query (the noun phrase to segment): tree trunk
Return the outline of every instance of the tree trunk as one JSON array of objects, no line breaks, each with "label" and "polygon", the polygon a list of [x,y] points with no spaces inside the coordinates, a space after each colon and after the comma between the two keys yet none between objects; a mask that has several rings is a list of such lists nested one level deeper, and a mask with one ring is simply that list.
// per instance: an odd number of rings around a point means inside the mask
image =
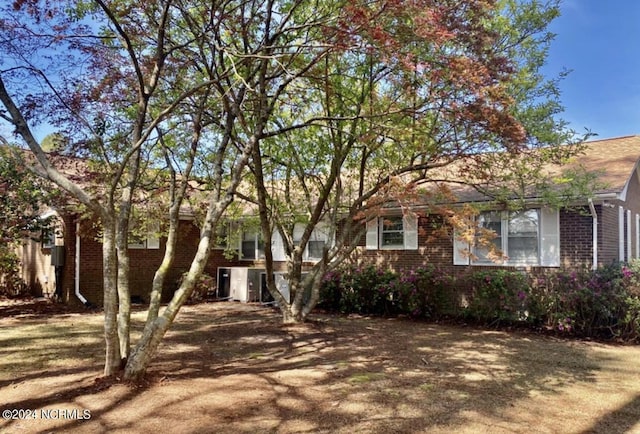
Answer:
[{"label": "tree trunk", "polygon": [[104,294],[104,317],[105,355],[104,376],[113,376],[118,372],[121,366],[121,356],[118,331],[117,315],[118,311],[117,276],[117,261],[115,245],[115,226],[112,221],[111,222],[103,222],[103,264],[104,272],[103,276]]},{"label": "tree trunk", "polygon": [[126,366],[124,377],[128,380],[139,381],[144,376],[145,372],[166,332],[173,322],[180,308],[188,298],[193,290],[195,283],[203,271],[209,256],[209,247],[214,226],[219,218],[219,213],[214,222],[209,221],[205,222],[198,248],[190,269],[170,302],[161,315],[152,321],[148,321],[140,340],[131,354]]},{"label": "tree trunk", "polygon": [[125,246],[124,250],[122,247],[123,241],[118,241],[117,257],[118,261],[117,276],[118,310],[117,321],[121,360],[121,365],[125,363],[130,351],[130,326],[131,302],[129,284],[129,256],[126,247],[126,241],[124,241]]},{"label": "tree trunk", "polygon": [[158,318],[160,307],[163,286],[168,272],[173,262],[175,255],[175,247],[177,243],[178,218],[177,214],[171,217],[170,225],[165,246],[165,251],[161,265],[156,270],[152,284],[152,289],[150,295],[150,301],[145,328]]}]

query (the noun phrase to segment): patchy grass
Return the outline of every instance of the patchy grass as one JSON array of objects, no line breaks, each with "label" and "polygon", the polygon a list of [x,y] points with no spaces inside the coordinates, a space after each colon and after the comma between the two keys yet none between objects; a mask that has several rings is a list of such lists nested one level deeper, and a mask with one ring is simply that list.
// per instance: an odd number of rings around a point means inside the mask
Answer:
[{"label": "patchy grass", "polygon": [[[276,312],[259,306],[228,303],[217,303],[185,307],[161,348],[144,385],[134,386],[101,379],[103,345],[102,314],[70,312],[33,315],[25,309],[0,310],[0,409],[38,410],[37,419],[0,421],[0,432],[56,432],[119,433],[165,431],[184,433],[216,432],[227,433],[370,433],[426,432],[499,433],[609,433],[640,432],[640,348],[556,339],[546,336],[437,325],[394,319],[318,315],[312,323],[282,327]],[[145,312],[134,313],[134,329],[139,331]],[[62,417],[42,419],[53,412]]]}]

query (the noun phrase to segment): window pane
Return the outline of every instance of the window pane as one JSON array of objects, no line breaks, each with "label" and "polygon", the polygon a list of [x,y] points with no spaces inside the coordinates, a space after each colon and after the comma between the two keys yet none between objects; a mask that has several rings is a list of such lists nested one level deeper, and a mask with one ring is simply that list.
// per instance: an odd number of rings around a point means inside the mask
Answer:
[{"label": "window pane", "polygon": [[256,232],[250,231],[243,231],[242,234],[241,248],[242,250],[242,259],[256,259],[256,236],[257,236]]},{"label": "window pane", "polygon": [[257,246],[258,252],[258,259],[263,259],[265,258],[264,241],[261,236],[258,236]]},{"label": "window pane", "polygon": [[496,236],[490,240],[485,240],[477,239],[473,254],[477,257],[477,262],[493,262],[490,258],[489,254],[491,250],[488,246],[482,244],[488,242],[495,246],[495,250],[500,251],[502,250],[502,221],[501,212],[497,211],[492,211],[490,212],[483,212],[478,217],[478,227],[484,230],[490,231]]},{"label": "window pane", "polygon": [[404,237],[402,232],[384,232],[382,235],[382,247],[403,246],[404,244]]},{"label": "window pane", "polygon": [[389,217],[382,220],[381,247],[400,247],[404,246],[404,238],[403,221],[402,217]]},{"label": "window pane", "polygon": [[539,210],[535,209],[513,212],[509,215],[508,241],[508,254],[510,262],[522,264],[537,265],[539,261]]},{"label": "window pane", "polygon": [[322,258],[323,250],[325,245],[325,241],[309,241],[308,246],[308,257],[311,258]]},{"label": "window pane", "polygon": [[245,259],[255,259],[255,240],[248,240],[250,241],[243,240],[242,243],[242,258]]}]

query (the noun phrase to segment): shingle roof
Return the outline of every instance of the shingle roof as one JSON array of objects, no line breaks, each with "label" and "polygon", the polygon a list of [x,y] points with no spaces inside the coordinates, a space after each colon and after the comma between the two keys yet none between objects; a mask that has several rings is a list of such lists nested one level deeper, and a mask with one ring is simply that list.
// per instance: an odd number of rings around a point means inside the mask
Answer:
[{"label": "shingle roof", "polygon": [[623,137],[598,140],[585,143],[584,153],[581,155],[574,157],[574,164],[579,164],[589,171],[599,172],[598,180],[606,184],[606,187],[597,191],[596,194],[617,193],[622,192],[632,175],[640,157],[640,135],[632,135]]},{"label": "shingle roof", "polygon": [[[596,181],[599,186],[593,193],[594,198],[600,197],[612,194],[621,194],[634,173],[640,157],[640,135],[590,141],[582,144],[580,152],[563,165],[549,164],[539,169],[550,179],[562,176],[569,169],[579,169],[578,174],[583,171],[590,172],[596,175]],[[461,179],[473,180],[473,175],[469,176],[469,171],[474,171],[473,166],[466,167],[462,159],[436,172],[443,181],[437,183],[441,188],[445,188],[452,193],[457,203],[491,201],[490,197],[468,184],[460,183]],[[527,198],[533,200],[539,198],[539,193],[533,185],[524,192],[520,192]],[[514,197],[524,197],[518,195],[514,192]]]}]

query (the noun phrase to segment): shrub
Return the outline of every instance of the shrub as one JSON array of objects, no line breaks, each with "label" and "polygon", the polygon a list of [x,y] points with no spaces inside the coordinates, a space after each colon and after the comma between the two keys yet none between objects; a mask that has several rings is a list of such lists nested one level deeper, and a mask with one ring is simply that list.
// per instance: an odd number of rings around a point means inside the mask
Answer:
[{"label": "shrub", "polygon": [[498,323],[513,323],[528,320],[527,308],[530,296],[530,287],[528,279],[523,273],[499,269],[475,272],[466,276],[462,285],[466,290],[468,297],[463,313],[467,319],[489,324]]},{"label": "shrub", "polygon": [[521,324],[584,337],[618,338],[630,341],[640,341],[640,260],[625,264],[612,264],[597,270],[549,271],[537,276],[531,276],[521,272],[502,269],[490,269],[477,271],[455,278],[432,266],[406,270],[400,273],[380,270],[371,265],[363,267],[346,267],[323,276],[320,306],[326,309],[349,313],[375,314],[379,315],[406,314],[414,318],[436,320],[444,318],[463,319],[491,325]]},{"label": "shrub", "polygon": [[394,308],[397,276],[394,272],[379,270],[373,265],[362,267],[349,266],[337,271],[331,271],[324,276],[320,290],[320,297],[319,307],[329,310],[338,311],[344,313],[353,313],[387,315],[397,312]]},{"label": "shrub", "polygon": [[[202,273],[194,285],[193,291],[189,296],[187,303],[192,304],[203,302],[207,299],[209,293],[214,289],[216,285],[216,281],[213,277],[206,273]],[[189,272],[184,272],[178,280],[176,287],[179,288],[184,278]]]},{"label": "shrub", "polygon": [[339,311],[341,302],[342,292],[342,276],[341,271],[328,271],[323,277],[320,289],[320,298],[317,305],[319,308],[331,311]]},{"label": "shrub", "polygon": [[428,266],[414,270],[405,270],[399,277],[397,287],[397,308],[399,312],[407,314],[415,318],[440,319],[457,315],[459,304],[459,295],[455,288],[454,279],[432,266]]},{"label": "shrub", "polygon": [[343,296],[341,302],[340,311],[347,313],[378,314],[380,315],[392,313],[391,305],[393,301],[393,285],[390,285],[397,275],[388,270],[381,270],[372,265],[361,268],[352,269],[348,274],[343,274]]},{"label": "shrub", "polygon": [[576,336],[606,338],[618,337],[628,340],[638,340],[640,305],[639,299],[640,265],[633,262],[627,265],[616,263],[593,270],[560,271],[538,278],[535,290],[541,310],[540,316],[547,327],[563,333],[570,333]]},{"label": "shrub", "polygon": [[12,250],[10,245],[0,246],[0,295],[11,296],[18,296],[26,294],[27,290],[26,286],[20,276],[20,261],[16,253]]}]

